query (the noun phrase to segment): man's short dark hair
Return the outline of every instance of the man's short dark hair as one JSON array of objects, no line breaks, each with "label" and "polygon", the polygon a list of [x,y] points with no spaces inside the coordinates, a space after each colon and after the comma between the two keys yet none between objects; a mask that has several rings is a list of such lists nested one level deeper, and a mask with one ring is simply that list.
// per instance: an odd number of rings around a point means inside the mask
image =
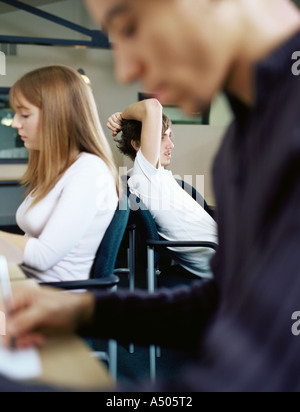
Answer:
[{"label": "man's short dark hair", "polygon": [[[135,143],[136,147],[140,147],[141,139],[142,123],[138,121],[134,120],[130,120],[122,119],[122,129],[121,136],[115,139],[117,146],[121,153],[129,157],[133,162],[135,159],[137,154],[136,151],[132,145],[132,141]],[[162,135],[172,126],[171,120],[163,113],[163,120]]]}]

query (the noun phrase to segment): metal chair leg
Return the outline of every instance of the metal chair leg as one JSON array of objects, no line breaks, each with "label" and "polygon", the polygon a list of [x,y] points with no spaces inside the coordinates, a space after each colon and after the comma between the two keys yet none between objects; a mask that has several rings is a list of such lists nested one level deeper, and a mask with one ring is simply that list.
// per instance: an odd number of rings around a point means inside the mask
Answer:
[{"label": "metal chair leg", "polygon": [[[153,247],[148,246],[147,250],[148,276],[148,289],[149,293],[154,293],[155,291],[155,258],[155,251]],[[150,360],[150,378],[152,382],[155,382],[156,378],[156,347],[155,345],[151,345],[149,350]]]},{"label": "metal chair leg", "polygon": [[155,291],[155,266],[154,268],[155,262],[155,251],[153,247],[148,246],[147,249],[147,257],[148,269],[147,273],[148,277],[148,292],[150,293],[154,293]]},{"label": "metal chair leg", "polygon": [[[129,270],[129,285],[130,291],[134,291],[135,289],[135,238],[135,229],[134,229],[129,232],[129,256],[128,260],[129,266],[128,264]],[[134,344],[130,344],[129,347],[129,352],[130,354],[134,354],[135,350]]]},{"label": "metal chair leg", "polygon": [[134,291],[135,289],[135,230],[131,230],[129,233],[129,281],[130,291]]},{"label": "metal chair leg", "polygon": [[108,344],[109,362],[109,370],[111,375],[115,381],[116,383],[117,379],[117,342],[114,340],[110,340]]},{"label": "metal chair leg", "polygon": [[156,347],[155,345],[151,345],[149,350],[150,358],[150,376],[151,382],[155,382],[156,380]]}]

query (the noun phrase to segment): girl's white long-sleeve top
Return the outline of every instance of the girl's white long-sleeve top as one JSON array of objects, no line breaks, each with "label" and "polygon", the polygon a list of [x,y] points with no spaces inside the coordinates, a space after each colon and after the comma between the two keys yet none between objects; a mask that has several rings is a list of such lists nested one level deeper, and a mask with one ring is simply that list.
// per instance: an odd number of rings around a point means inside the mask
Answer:
[{"label": "girl's white long-sleeve top", "polygon": [[106,165],[99,157],[86,153],[81,153],[75,162],[67,171],[45,198],[31,208],[34,199],[31,193],[17,210],[17,222],[20,227],[30,239],[27,244],[24,252],[24,264],[40,272],[40,280],[45,281],[85,280],[89,277],[97,250],[114,215],[118,202],[115,181],[110,171]]}]

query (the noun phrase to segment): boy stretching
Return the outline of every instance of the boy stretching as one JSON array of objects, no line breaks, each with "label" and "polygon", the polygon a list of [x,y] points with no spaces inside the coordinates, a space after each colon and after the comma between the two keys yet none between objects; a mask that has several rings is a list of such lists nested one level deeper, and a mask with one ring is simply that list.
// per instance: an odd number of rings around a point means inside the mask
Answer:
[{"label": "boy stretching", "polygon": [[[132,104],[121,113],[116,113],[109,118],[107,125],[115,138],[121,130],[123,135],[117,140],[118,146],[122,153],[130,157],[135,162],[128,181],[130,192],[141,199],[152,215],[156,223],[159,235],[167,241],[200,241],[217,243],[217,229],[216,224],[209,214],[184,190],[180,187],[170,171],[164,168],[170,165],[174,145],[172,137],[172,123],[164,114],[161,105],[155,98]],[[173,258],[177,263],[191,274],[201,278],[212,278],[210,262],[214,254],[212,249],[200,247],[192,248],[169,248]]]}]

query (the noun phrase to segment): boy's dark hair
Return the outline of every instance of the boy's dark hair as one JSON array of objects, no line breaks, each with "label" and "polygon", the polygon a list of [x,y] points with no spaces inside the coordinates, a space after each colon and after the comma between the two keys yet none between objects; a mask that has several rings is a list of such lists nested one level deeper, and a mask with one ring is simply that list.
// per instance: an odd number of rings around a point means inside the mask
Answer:
[{"label": "boy's dark hair", "polygon": [[[122,119],[122,129],[121,136],[115,139],[117,146],[121,153],[129,157],[133,162],[135,159],[137,154],[136,150],[132,147],[132,140],[138,148],[139,146],[140,148],[141,140],[142,123],[138,121],[134,120],[130,120]],[[171,120],[163,113],[163,120],[162,135],[172,126]]]}]

